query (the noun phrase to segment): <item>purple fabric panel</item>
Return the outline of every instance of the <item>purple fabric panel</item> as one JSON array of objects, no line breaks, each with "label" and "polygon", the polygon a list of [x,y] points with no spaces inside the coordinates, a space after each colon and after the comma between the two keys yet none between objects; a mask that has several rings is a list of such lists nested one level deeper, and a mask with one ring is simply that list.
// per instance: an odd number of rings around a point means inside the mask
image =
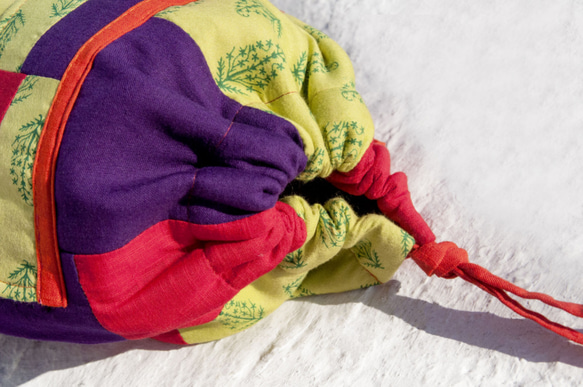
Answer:
[{"label": "purple fabric panel", "polygon": [[22,73],[47,77],[60,80],[71,60],[84,43],[96,33],[141,0],[90,0],[80,6],[53,26],[40,38],[27,57],[22,67]]},{"label": "purple fabric panel", "polygon": [[235,220],[272,207],[285,187],[305,167],[306,159],[301,140],[294,126],[282,118],[243,106],[223,95],[215,84],[204,57],[195,43],[182,29],[165,20],[151,19],[147,23],[112,43],[98,55],[69,119],[61,146],[56,171],[56,194],[58,237],[61,249],[79,254],[98,254],[114,250],[126,244],[150,226],[167,219],[185,220],[201,224],[216,224]]},{"label": "purple fabric panel", "polygon": [[[227,135],[213,154],[215,166],[210,166],[197,171],[196,178],[191,195],[203,200],[211,200],[229,205],[234,209],[257,212],[273,207],[282,191],[289,182],[290,172],[295,175],[296,169],[290,171],[290,165],[295,166],[305,165],[305,154],[298,152],[299,135],[293,126],[285,125],[275,132],[274,116],[259,110],[245,107],[240,110],[236,117],[237,122],[231,126]],[[190,218],[197,223],[209,223],[201,213],[196,213]],[[291,137],[295,141],[288,141]]]},{"label": "purple fabric panel", "polygon": [[61,259],[64,277],[66,283],[69,306],[65,308],[50,308],[36,304],[22,303],[4,299],[0,299],[0,333],[33,339],[72,342],[92,344],[125,340],[125,339],[104,329],[98,322],[91,311],[89,304],[79,283],[72,254],[61,253]]}]

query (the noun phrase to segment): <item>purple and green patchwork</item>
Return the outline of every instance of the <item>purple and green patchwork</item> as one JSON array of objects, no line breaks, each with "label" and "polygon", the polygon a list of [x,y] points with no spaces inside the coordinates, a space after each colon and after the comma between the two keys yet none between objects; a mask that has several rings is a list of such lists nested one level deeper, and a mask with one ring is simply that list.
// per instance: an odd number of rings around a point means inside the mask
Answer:
[{"label": "purple and green patchwork", "polygon": [[[0,227],[8,232],[0,237],[0,333],[40,339],[93,343],[152,337],[180,344],[215,340],[253,325],[290,298],[354,289],[386,282],[413,248],[415,229],[407,232],[384,217],[374,201],[345,194],[323,179],[339,184],[365,182],[367,170],[385,176],[389,166],[379,168],[376,154],[371,117],[355,87],[353,71],[347,55],[326,35],[286,15],[264,0],[127,0],[45,1],[27,0],[0,7],[0,107],[6,111],[0,124],[0,189]],[[65,283],[64,307],[43,304],[44,279],[55,275]],[[59,252],[54,272],[38,244],[54,237]],[[57,144],[58,156],[52,166],[38,160],[46,160],[49,144]],[[55,218],[47,218],[46,198],[38,192],[51,192]],[[84,57],[84,51],[105,41],[93,57]],[[59,138],[53,121],[65,128]],[[74,89],[72,100],[62,100],[68,91]],[[54,233],[38,224],[54,224]],[[66,115],[56,113],[69,102]],[[130,28],[123,21],[140,21]]]}]

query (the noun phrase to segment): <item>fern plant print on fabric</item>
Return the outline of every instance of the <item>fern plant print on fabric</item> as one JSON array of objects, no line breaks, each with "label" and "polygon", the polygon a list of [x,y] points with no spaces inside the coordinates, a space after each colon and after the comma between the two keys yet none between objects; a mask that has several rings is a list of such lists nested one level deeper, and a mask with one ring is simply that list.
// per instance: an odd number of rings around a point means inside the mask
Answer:
[{"label": "fern plant print on fabric", "polygon": [[365,128],[356,121],[343,121],[339,122],[331,122],[326,125],[324,129],[324,133],[326,140],[327,150],[333,166],[337,167],[348,160],[356,158],[363,143],[359,138],[364,132]]},{"label": "fern plant print on fabric", "polygon": [[2,57],[4,49],[5,49],[7,44],[14,38],[19,31],[25,24],[25,17],[22,11],[20,10],[12,16],[0,21],[0,57]]},{"label": "fern plant print on fabric", "polygon": [[175,13],[179,11],[183,8],[185,7],[196,6],[201,4],[205,2],[207,0],[198,0],[195,2],[187,4],[189,5],[183,6],[176,6],[170,7],[156,14],[157,17],[169,15]]},{"label": "fern plant print on fabric", "polygon": [[303,275],[292,282],[286,285],[282,286],[284,292],[290,299],[311,296],[316,294],[303,286],[302,283],[305,279],[307,275]]},{"label": "fern plant print on fabric", "polygon": [[286,61],[285,55],[279,44],[274,44],[271,39],[264,41],[258,41],[253,44],[242,47],[233,47],[231,51],[226,54],[224,58],[221,57],[217,65],[217,73],[216,82],[220,89],[227,93],[246,94],[261,91],[265,89],[274,78],[284,69]]},{"label": "fern plant print on fabric", "polygon": [[377,281],[373,281],[371,282],[370,282],[360,286],[361,289],[366,289],[370,287],[381,285],[381,282]]},{"label": "fern plant print on fabric", "polygon": [[401,250],[403,257],[406,257],[409,253],[413,247],[415,241],[413,237],[408,233],[403,230],[401,230],[402,241],[401,242],[402,250]]},{"label": "fern plant print on fabric", "polygon": [[[312,74],[321,73],[327,73],[331,71],[336,70],[339,66],[338,62],[334,61],[326,64],[320,53],[316,52],[312,53],[308,62],[308,52],[303,51],[298,60],[292,67],[292,74],[298,85],[303,88],[306,88],[309,83],[309,79]],[[304,90],[304,95],[306,94]]]},{"label": "fern plant print on fabric", "polygon": [[293,299],[295,291],[299,288],[299,287],[304,279],[305,279],[305,275],[303,275],[292,282],[286,285],[282,286],[282,288],[287,296]]},{"label": "fern plant print on fabric", "polygon": [[28,302],[36,301],[36,282],[37,270],[35,265],[28,262],[24,259],[18,267],[11,272],[8,278],[11,282],[9,283],[0,283],[0,287],[3,288],[0,294],[1,296],[15,301]]},{"label": "fern plant print on fabric", "polygon": [[51,17],[57,17],[61,18],[66,16],[82,4],[88,0],[59,0],[52,4],[52,12]]},{"label": "fern plant print on fabric", "polygon": [[323,131],[326,149],[316,148],[313,154],[309,157],[308,162],[306,167],[299,177],[302,180],[308,180],[312,179],[319,174],[327,156],[333,168],[338,168],[341,164],[356,159],[363,146],[362,136],[365,132],[365,127],[360,124],[356,121],[341,121],[339,122],[329,122],[324,126]]},{"label": "fern plant print on fabric", "polygon": [[324,246],[328,248],[337,248],[343,245],[348,229],[351,220],[350,211],[347,205],[342,201],[334,199],[331,212],[326,211],[325,207],[320,207],[320,220],[318,224],[317,232]]},{"label": "fern plant print on fabric", "polygon": [[226,304],[219,315],[218,320],[225,326],[232,330],[243,330],[255,324],[262,319],[263,319],[265,312],[264,308],[260,305],[258,305],[250,300],[244,301],[238,301],[232,300]]},{"label": "fern plant print on fabric", "polygon": [[[351,224],[364,224],[338,192],[317,202],[291,200],[284,189],[303,172],[317,169],[311,178],[329,176],[339,164],[347,172],[356,166],[373,139],[371,117],[364,107],[342,98],[341,87],[355,77],[345,52],[319,31],[309,29],[263,0],[200,0],[180,6],[179,2],[127,0],[14,0],[24,6],[1,16],[4,58],[0,63],[1,76],[17,80],[6,98],[8,109],[0,130],[2,144],[0,174],[8,182],[0,192],[12,205],[0,212],[0,226],[17,219],[24,220],[17,231],[23,244],[0,249],[0,256],[10,256],[0,268],[0,293],[0,306],[11,313],[0,313],[0,332],[42,339],[97,343],[151,337],[182,344],[214,340],[250,327],[290,298],[356,289],[372,280],[368,277],[338,282],[316,271],[324,265],[333,270],[348,257],[350,269],[363,276],[362,264],[344,247]],[[220,160],[206,160],[202,151],[211,137],[229,128],[220,140]],[[400,230],[387,220],[386,245],[401,246],[391,236]],[[36,294],[40,308],[19,309],[14,300],[30,302]],[[385,268],[389,260],[399,264],[401,257],[392,252],[381,257]],[[132,302],[112,307],[121,294],[131,294]],[[87,69],[87,76],[71,87],[80,68]],[[134,21],[138,9],[151,16]],[[95,50],[92,56],[75,55],[84,49]],[[73,96],[65,93],[78,87],[83,91]],[[216,249],[217,254],[208,260],[205,252]],[[222,239],[236,234],[236,244]],[[134,265],[110,265],[121,260]],[[151,242],[151,249],[134,254]],[[214,258],[225,258],[223,267]],[[24,333],[22,321],[31,327]],[[163,96],[150,91],[165,90]],[[45,325],[47,317],[56,324]],[[132,136],[138,126],[140,136]]]},{"label": "fern plant print on fabric", "polygon": [[319,30],[311,26],[303,24],[303,27],[319,44],[322,40],[330,38],[328,36]]},{"label": "fern plant print on fabric", "polygon": [[343,97],[344,98],[349,101],[357,101],[361,103],[365,103],[364,102],[362,98],[358,92],[355,87],[355,83],[353,82],[348,82],[342,86],[341,93]]},{"label": "fern plant print on fabric", "polygon": [[299,249],[286,255],[286,256],[280,265],[280,267],[287,269],[301,269],[307,265],[304,259],[303,249]]},{"label": "fern plant print on fabric", "polygon": [[23,82],[18,89],[16,94],[14,98],[11,103],[11,106],[15,105],[22,102],[31,96],[33,90],[39,79],[38,77],[30,75],[26,77]]},{"label": "fern plant print on fabric", "polygon": [[12,183],[18,187],[18,191],[22,198],[28,205],[32,206],[32,171],[38,143],[45,120],[44,116],[40,116],[26,124],[19,129],[19,133],[12,144],[12,153],[10,174],[12,179]]},{"label": "fern plant print on fabric", "polygon": [[372,242],[368,240],[363,240],[356,244],[351,250],[363,266],[374,269],[385,269],[379,256],[377,252],[373,249]]},{"label": "fern plant print on fabric", "polygon": [[305,180],[311,180],[320,173],[324,164],[324,160],[326,153],[323,148],[316,148],[315,152],[309,157],[306,168],[302,172],[298,179]]},{"label": "fern plant print on fabric", "polygon": [[236,12],[240,15],[244,17],[248,17],[253,14],[259,15],[270,21],[273,28],[274,32],[276,32],[278,37],[281,37],[282,31],[282,27],[281,20],[272,13],[264,4],[257,0],[238,0],[236,3]]}]

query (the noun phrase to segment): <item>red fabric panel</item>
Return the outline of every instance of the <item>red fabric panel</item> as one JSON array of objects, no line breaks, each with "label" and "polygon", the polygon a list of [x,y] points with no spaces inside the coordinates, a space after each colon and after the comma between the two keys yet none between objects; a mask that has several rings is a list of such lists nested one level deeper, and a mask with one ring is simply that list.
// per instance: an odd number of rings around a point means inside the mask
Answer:
[{"label": "red fabric panel", "polygon": [[173,330],[173,331],[165,333],[164,334],[153,337],[153,339],[163,342],[172,344],[185,345],[189,345],[184,340],[180,334],[178,330]]},{"label": "red fabric panel", "polygon": [[0,69],[0,122],[2,121],[20,85],[26,76],[25,74],[8,72]]},{"label": "red fabric panel", "polygon": [[306,238],[306,225],[289,205],[278,202],[274,208],[241,220],[215,225],[198,225],[176,220],[163,221],[149,228],[125,246],[112,252],[98,255],[75,256],[80,281],[95,315],[105,328],[128,339],[138,339],[155,336],[180,328],[198,325],[213,320],[219,313],[223,305],[245,286],[277,266],[286,255],[302,246]]},{"label": "red fabric panel", "polygon": [[372,200],[377,200],[379,208],[387,217],[396,223],[415,238],[416,243],[420,245],[434,241],[435,237],[432,231],[413,205],[407,185],[406,175],[401,172],[390,174],[390,156],[385,144],[375,140],[368,149],[359,163],[354,169],[347,173],[335,172],[328,177],[328,181],[338,188],[352,195],[363,195]]}]

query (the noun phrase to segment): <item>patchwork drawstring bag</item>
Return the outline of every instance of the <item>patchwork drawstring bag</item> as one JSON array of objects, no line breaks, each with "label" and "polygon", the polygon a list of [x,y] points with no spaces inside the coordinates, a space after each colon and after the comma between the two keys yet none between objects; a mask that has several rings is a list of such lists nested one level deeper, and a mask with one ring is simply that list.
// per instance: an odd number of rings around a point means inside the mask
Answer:
[{"label": "patchwork drawstring bag", "polygon": [[253,326],[288,299],[367,287],[388,281],[407,257],[413,258],[428,275],[462,278],[491,293],[515,311],[576,342],[583,343],[583,336],[521,306],[508,292],[527,299],[538,299],[583,318],[583,307],[521,289],[468,262],[467,253],[451,242],[436,243],[432,232],[413,206],[404,173],[391,173],[389,154],[384,144],[374,140],[373,122],[354,84],[353,69],[345,52],[323,33],[283,13],[264,0],[8,0],[0,4],[0,333],[36,339],[89,343],[151,338],[182,345],[215,340]]}]

